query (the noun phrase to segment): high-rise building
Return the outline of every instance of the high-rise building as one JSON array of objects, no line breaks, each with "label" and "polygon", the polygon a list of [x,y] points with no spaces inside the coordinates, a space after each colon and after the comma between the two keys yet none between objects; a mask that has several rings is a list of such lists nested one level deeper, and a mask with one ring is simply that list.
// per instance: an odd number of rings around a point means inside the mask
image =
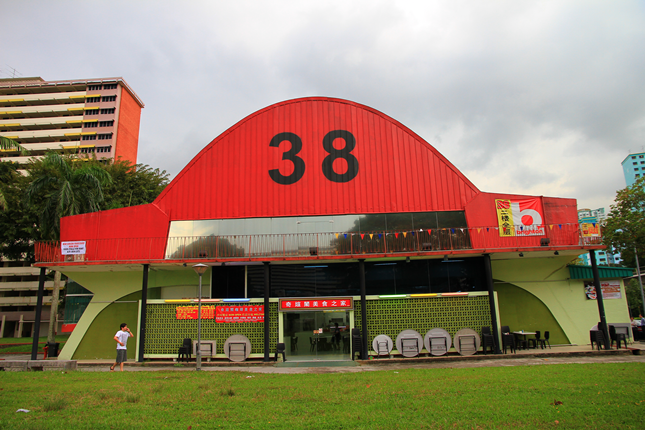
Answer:
[{"label": "high-rise building", "polygon": [[[607,215],[604,208],[593,209],[583,208],[578,210],[578,219],[581,229],[592,235],[595,230],[600,237],[600,225],[607,217]],[[615,254],[611,252],[598,250],[595,254],[596,256],[596,264],[604,266],[618,264],[621,262],[620,253]],[[583,260],[585,265],[590,265],[591,263],[589,253],[584,253],[578,257]]]},{"label": "high-rise building", "polygon": [[81,80],[46,81],[39,77],[28,78],[0,79],[0,134],[17,142],[30,151],[26,155],[14,150],[3,150],[0,154],[0,161],[11,161],[23,164],[31,157],[40,157],[48,150],[66,150],[80,154],[95,154],[97,159],[119,158],[136,163],[141,109],[145,106],[140,99],[122,78],[112,78]]},{"label": "high-rise building", "polygon": [[624,175],[627,187],[633,185],[636,181],[638,179],[645,176],[645,152],[638,152],[634,153],[631,153],[623,160],[621,164],[623,168]]},{"label": "high-rise building", "polygon": [[[121,158],[136,164],[141,110],[145,105],[122,78],[109,78],[84,80],[46,81],[38,77],[30,78],[0,79],[0,135],[16,141],[29,150],[29,154],[22,154],[16,150],[0,150],[0,161],[9,161],[24,164],[32,157],[42,157],[47,150],[58,150],[87,155],[95,155],[97,159]],[[0,256],[0,337],[30,337],[34,331],[39,268],[25,267],[26,261],[5,261]],[[51,306],[53,282],[48,280],[45,285],[40,334],[46,334]],[[55,329],[59,333],[60,323]]]}]

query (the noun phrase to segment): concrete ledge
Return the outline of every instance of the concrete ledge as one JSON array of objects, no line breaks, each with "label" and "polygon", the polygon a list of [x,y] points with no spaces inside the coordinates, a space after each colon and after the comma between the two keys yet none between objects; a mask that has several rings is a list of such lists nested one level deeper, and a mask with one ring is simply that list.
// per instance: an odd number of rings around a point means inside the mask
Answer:
[{"label": "concrete ledge", "polygon": [[355,360],[362,365],[374,365],[397,364],[403,363],[408,364],[436,362],[466,361],[497,360],[507,360],[533,358],[548,358],[568,356],[569,357],[586,357],[616,355],[631,355],[635,352],[630,349],[620,349],[622,350],[581,351],[555,352],[542,352],[514,354],[479,354],[467,356],[456,355],[404,358],[386,358],[366,360]]},{"label": "concrete ledge", "polygon": [[0,363],[0,370],[17,371],[25,371],[29,370],[33,371],[56,370],[77,370],[77,361],[73,360],[2,360]]}]

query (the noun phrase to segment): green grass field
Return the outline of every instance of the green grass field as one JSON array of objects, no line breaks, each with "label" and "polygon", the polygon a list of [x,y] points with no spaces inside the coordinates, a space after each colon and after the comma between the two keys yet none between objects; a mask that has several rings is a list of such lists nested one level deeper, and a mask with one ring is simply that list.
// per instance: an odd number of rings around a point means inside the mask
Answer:
[{"label": "green grass field", "polygon": [[[609,429],[645,429],[645,364],[580,364],[460,369],[412,369],[336,374],[255,374],[225,371],[129,372],[4,372],[0,374],[0,429],[209,429],[213,428],[252,429],[474,429],[507,428],[532,429],[554,428]],[[20,408],[29,409],[29,413],[15,412]]]},{"label": "green grass field", "polygon": [[[0,338],[0,353],[31,353],[33,338]],[[65,342],[69,339],[69,335],[55,335],[55,341],[61,343],[60,348],[62,349]],[[47,337],[39,337],[39,345],[38,352],[42,354],[42,348],[46,345]],[[9,344],[20,344],[22,345],[8,346],[3,346]]]}]

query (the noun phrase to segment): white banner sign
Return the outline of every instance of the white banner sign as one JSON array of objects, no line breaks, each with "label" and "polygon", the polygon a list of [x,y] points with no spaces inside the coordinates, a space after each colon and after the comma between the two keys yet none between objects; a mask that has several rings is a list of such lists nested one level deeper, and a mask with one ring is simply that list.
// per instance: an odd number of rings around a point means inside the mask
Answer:
[{"label": "white banner sign", "polygon": [[71,241],[69,242],[61,242],[61,255],[82,255],[86,253],[86,241]]}]

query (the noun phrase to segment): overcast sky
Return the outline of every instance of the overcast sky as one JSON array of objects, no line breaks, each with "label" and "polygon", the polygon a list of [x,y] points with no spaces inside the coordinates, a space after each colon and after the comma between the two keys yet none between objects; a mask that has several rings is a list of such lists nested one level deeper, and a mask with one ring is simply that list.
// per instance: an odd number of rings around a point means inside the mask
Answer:
[{"label": "overcast sky", "polygon": [[482,191],[578,198],[578,207],[609,207],[617,190],[626,187],[620,163],[630,151],[642,151],[645,144],[645,2],[641,1],[356,1],[239,1],[60,1],[0,0],[3,33],[0,39],[0,77],[39,76],[47,80],[123,77],[146,104],[142,112],[138,161],[176,174],[211,140],[249,114],[280,101],[307,96],[339,97],[370,106],[405,124],[439,150]]}]

